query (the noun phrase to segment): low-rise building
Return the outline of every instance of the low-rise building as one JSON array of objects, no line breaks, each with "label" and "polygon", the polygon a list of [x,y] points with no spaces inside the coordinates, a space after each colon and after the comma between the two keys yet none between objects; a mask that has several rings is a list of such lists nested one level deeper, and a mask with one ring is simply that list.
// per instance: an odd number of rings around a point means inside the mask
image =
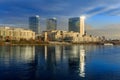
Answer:
[{"label": "low-rise building", "polygon": [[20,28],[16,28],[4,27],[0,27],[0,39],[3,40],[16,40],[25,39],[26,40],[35,39],[35,32],[32,31],[32,30]]},{"label": "low-rise building", "polygon": [[[48,30],[50,31],[45,31],[44,30],[43,35],[45,39],[46,41],[46,39],[50,41],[59,41],[72,42],[78,43],[85,42],[97,42],[101,40],[99,37],[89,36],[91,35],[86,35],[80,36],[82,35],[78,32],[69,31],[71,32],[67,31],[57,30]],[[45,35],[46,34],[48,35]]]}]

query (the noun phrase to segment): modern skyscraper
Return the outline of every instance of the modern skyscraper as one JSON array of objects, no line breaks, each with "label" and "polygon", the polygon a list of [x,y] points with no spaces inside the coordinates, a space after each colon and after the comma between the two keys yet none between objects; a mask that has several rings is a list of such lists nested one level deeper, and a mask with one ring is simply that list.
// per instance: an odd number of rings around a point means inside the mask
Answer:
[{"label": "modern skyscraper", "polygon": [[29,17],[29,28],[38,34],[39,32],[40,34],[40,18],[37,14],[36,16]]},{"label": "modern skyscraper", "polygon": [[84,35],[85,33],[85,16],[81,16],[80,19],[80,31],[81,35]]},{"label": "modern skyscraper", "polygon": [[81,35],[84,35],[85,34],[84,27],[84,23],[85,17],[83,16],[79,17],[71,18],[69,20],[69,31],[80,32]]},{"label": "modern skyscraper", "polygon": [[51,19],[47,19],[47,30],[56,30],[57,28],[57,22],[56,18],[49,18]]}]

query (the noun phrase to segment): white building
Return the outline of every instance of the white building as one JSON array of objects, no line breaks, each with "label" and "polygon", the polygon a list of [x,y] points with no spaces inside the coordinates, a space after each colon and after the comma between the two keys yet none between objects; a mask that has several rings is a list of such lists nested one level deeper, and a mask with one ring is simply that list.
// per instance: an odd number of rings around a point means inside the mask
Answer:
[{"label": "white building", "polygon": [[2,27],[0,27],[0,39],[2,40],[6,40],[6,39],[10,40],[14,40],[27,39],[25,40],[35,39],[35,32],[32,31],[28,29],[18,28]]},{"label": "white building", "polygon": [[82,16],[80,18],[80,31],[81,35],[84,35],[85,33],[85,28],[84,30],[85,26],[85,18],[86,17]]},{"label": "white building", "polygon": [[[71,32],[66,31],[56,30],[52,30],[50,31],[44,31],[43,34],[44,38],[45,36],[45,40],[48,39],[50,41],[63,41],[76,43],[89,42],[96,42],[100,41],[100,38],[98,37],[91,36],[87,35],[81,36],[82,35],[78,32],[77,32],[69,31]],[[48,35],[45,35],[46,34]],[[47,37],[47,38],[46,39],[46,37]]]}]

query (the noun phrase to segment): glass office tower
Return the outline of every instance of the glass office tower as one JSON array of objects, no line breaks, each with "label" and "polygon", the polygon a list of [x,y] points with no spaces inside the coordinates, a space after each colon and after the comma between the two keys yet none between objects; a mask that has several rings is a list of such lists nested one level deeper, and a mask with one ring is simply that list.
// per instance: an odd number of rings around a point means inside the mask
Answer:
[{"label": "glass office tower", "polygon": [[29,17],[29,28],[38,34],[40,33],[40,18],[37,14],[36,16]]},{"label": "glass office tower", "polygon": [[57,28],[57,22],[56,18],[49,18],[51,19],[47,19],[47,30],[56,30]]},{"label": "glass office tower", "polygon": [[84,27],[84,19],[86,18],[82,17],[77,17],[73,18],[70,18],[69,21],[69,31],[79,32],[82,36],[83,35],[85,34]]}]

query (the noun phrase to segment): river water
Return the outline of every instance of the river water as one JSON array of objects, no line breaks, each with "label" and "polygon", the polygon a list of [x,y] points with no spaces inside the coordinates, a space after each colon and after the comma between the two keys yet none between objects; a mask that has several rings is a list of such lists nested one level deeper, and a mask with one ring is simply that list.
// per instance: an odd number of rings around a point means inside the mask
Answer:
[{"label": "river water", "polygon": [[112,46],[92,45],[53,45],[51,46],[0,46],[0,80],[120,80],[120,46]]}]

